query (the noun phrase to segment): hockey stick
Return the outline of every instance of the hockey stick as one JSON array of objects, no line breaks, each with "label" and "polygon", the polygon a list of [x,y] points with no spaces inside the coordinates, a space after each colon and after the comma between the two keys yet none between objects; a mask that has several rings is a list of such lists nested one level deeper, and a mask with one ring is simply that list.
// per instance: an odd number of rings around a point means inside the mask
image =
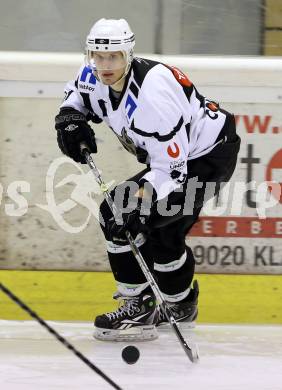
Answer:
[{"label": "hockey stick", "polygon": [[[184,339],[180,331],[177,323],[158,286],[146,263],[131,234],[129,231],[126,231],[126,236],[132,251],[142,271],[154,293],[167,319],[179,340],[183,349],[191,362],[198,362],[199,356],[197,346],[188,345]],[[81,144],[81,153],[85,158],[94,176],[96,181],[100,187],[109,206],[114,216],[116,215],[117,209],[111,196],[106,185],[103,180],[98,169],[95,164],[85,144]]]},{"label": "hockey stick", "polygon": [[61,335],[58,333],[31,309],[20,299],[16,296],[6,287],[0,282],[0,288],[8,297],[25,311],[33,318],[38,321],[40,325],[41,325],[60,342],[68,349],[70,350],[89,367],[99,375],[114,388],[117,390],[123,390],[97,367],[80,352]]}]

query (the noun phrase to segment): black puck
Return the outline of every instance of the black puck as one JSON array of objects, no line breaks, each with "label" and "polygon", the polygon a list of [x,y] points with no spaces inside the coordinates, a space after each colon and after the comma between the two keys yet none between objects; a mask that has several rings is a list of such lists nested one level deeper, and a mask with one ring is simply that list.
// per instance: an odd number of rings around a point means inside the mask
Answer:
[{"label": "black puck", "polygon": [[134,346],[126,346],[122,351],[122,357],[124,361],[128,364],[132,364],[136,363],[140,356],[140,353],[138,349]]}]

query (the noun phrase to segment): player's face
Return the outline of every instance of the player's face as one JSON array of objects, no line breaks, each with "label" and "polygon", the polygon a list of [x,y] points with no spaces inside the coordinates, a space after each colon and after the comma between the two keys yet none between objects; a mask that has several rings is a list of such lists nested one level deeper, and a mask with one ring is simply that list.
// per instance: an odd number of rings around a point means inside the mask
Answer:
[{"label": "player's face", "polygon": [[117,82],[123,75],[125,71],[126,65],[126,61],[124,56],[122,52],[93,52],[92,57],[95,63],[98,73],[99,77],[103,83],[107,85],[111,85]]}]

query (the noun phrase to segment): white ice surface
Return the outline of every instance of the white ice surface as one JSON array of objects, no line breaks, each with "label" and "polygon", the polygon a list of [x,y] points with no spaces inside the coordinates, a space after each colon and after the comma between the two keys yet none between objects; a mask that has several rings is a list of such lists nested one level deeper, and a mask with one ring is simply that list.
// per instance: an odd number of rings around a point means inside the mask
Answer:
[{"label": "white ice surface", "polygon": [[[133,343],[113,343],[94,340],[92,336],[93,329],[91,323],[69,323],[47,322],[53,327],[124,390],[270,390],[282,390],[282,326],[238,326],[198,325],[193,331],[182,325],[182,333],[187,341],[192,339],[198,343],[201,358],[198,364],[191,364],[169,326],[159,327],[159,337],[156,341]],[[113,388],[62,345],[40,325],[32,321],[0,321],[0,390],[50,390],[55,389],[78,390],[109,390]],[[129,366],[121,359],[121,351],[124,345],[133,344],[139,348],[141,355],[137,363]]]}]

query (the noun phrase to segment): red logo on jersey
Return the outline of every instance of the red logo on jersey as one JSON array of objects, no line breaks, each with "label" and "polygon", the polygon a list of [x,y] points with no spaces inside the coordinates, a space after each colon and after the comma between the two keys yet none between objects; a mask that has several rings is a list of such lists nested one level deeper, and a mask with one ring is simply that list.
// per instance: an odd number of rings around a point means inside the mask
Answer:
[{"label": "red logo on jersey", "polygon": [[218,111],[218,105],[214,102],[210,102],[206,105],[208,109],[214,112]]},{"label": "red logo on jersey", "polygon": [[176,150],[173,150],[171,146],[168,146],[167,151],[168,155],[173,158],[177,158],[179,156],[180,152],[179,146],[174,142],[174,149]]},{"label": "red logo on jersey", "polygon": [[188,78],[182,71],[177,68],[173,66],[168,66],[172,71],[177,81],[182,85],[187,87],[191,87],[192,85],[192,83]]}]

